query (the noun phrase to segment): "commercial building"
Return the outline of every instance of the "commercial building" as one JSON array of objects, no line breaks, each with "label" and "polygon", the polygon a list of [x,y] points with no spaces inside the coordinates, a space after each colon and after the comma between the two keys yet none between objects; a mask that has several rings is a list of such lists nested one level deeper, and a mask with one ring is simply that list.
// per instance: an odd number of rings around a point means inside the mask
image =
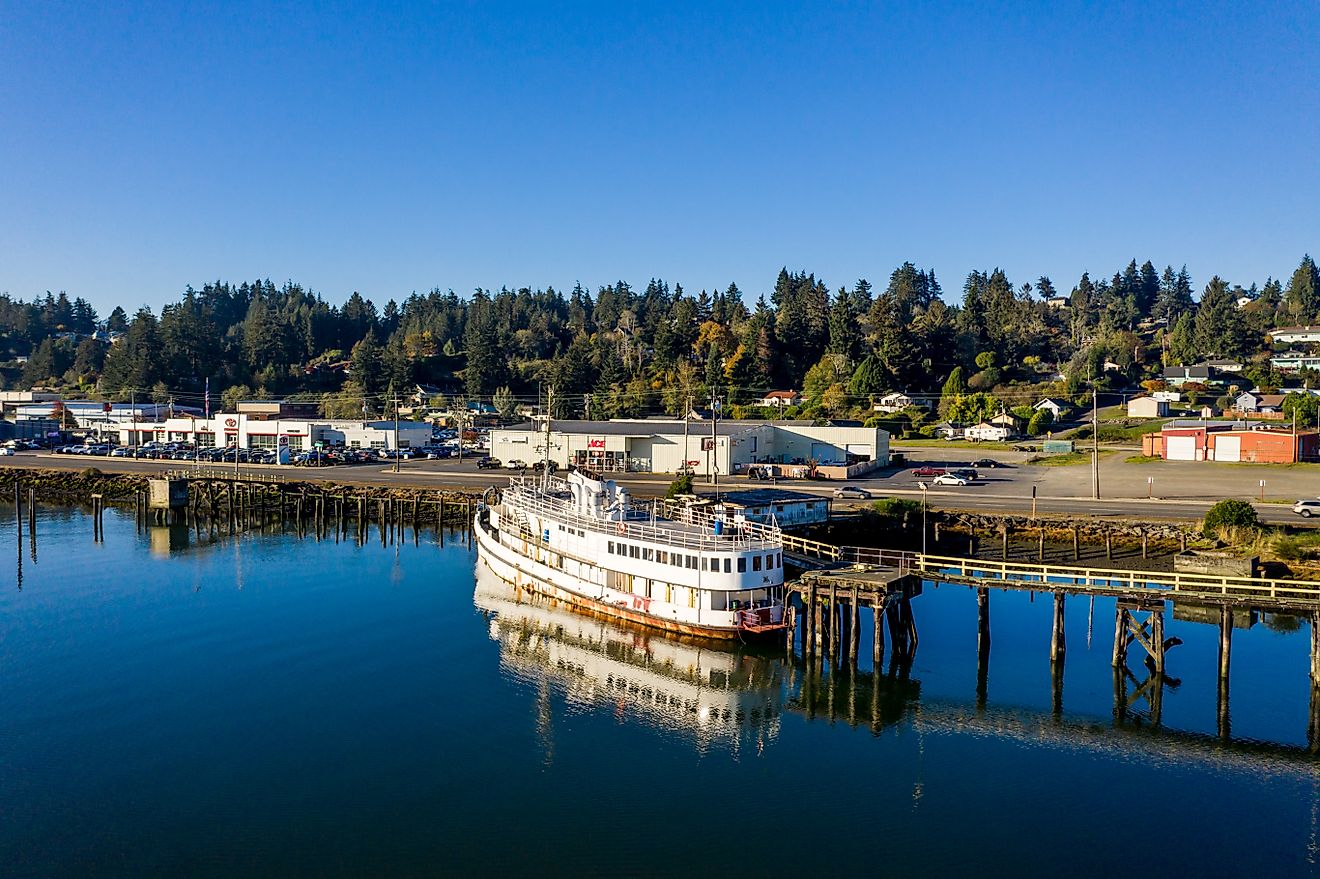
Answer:
[{"label": "commercial building", "polygon": [[1295,431],[1258,425],[1250,426],[1243,422],[1210,422],[1176,421],[1165,426],[1161,432],[1143,435],[1143,454],[1171,461],[1212,461],[1242,463],[1290,463],[1317,459],[1320,455],[1320,437],[1313,431]]},{"label": "commercial building", "polygon": [[[713,430],[710,422],[649,420],[557,421],[551,422],[549,458],[562,468],[572,464],[603,472],[620,471],[674,473],[686,469],[700,475],[744,473],[751,465],[816,466],[818,474],[831,478],[848,478],[889,463],[889,433],[879,428],[821,425],[792,421],[715,421]],[[528,426],[491,430],[491,456],[502,461],[520,460],[529,464],[546,458],[544,427]]]},{"label": "commercial building", "polygon": [[[151,442],[176,442],[191,443],[200,447],[231,446],[237,442],[240,448],[274,448],[286,446],[294,451],[313,448],[317,444],[368,449],[395,449],[395,422],[391,420],[370,421],[339,419],[300,419],[270,418],[242,413],[222,413],[209,419],[198,417],[179,417],[156,421],[134,422],[117,426],[117,434],[120,445],[139,445]],[[398,426],[398,448],[420,447],[430,442],[432,434],[431,424],[423,422],[399,421]]]}]

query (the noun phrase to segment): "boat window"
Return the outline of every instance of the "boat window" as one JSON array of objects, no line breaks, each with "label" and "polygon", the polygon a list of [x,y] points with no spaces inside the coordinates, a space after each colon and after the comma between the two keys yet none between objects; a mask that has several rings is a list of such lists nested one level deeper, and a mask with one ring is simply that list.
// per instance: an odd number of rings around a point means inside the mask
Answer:
[{"label": "boat window", "polygon": [[639,550],[640,548],[636,545],[629,545],[629,556],[635,559],[639,558]]},{"label": "boat window", "polygon": [[739,556],[737,560],[737,569],[739,573],[744,573],[747,569],[747,561],[746,557]]},{"label": "boat window", "polygon": [[782,553],[776,553],[776,563],[775,567],[782,567]]},{"label": "boat window", "polygon": [[762,571],[762,556],[757,555],[752,557],[752,571]]},{"label": "boat window", "polygon": [[697,561],[696,557],[691,555],[686,555],[686,567],[689,569],[697,569]]},{"label": "boat window", "polygon": [[615,543],[612,541],[608,541],[608,551],[611,555],[615,553]]},{"label": "boat window", "polygon": [[661,550],[657,552],[657,562],[661,564],[666,564],[668,561],[668,552]]},{"label": "boat window", "polygon": [[642,558],[645,560],[651,561],[653,557],[653,548],[647,548],[643,550]]},{"label": "boat window", "polygon": [[723,561],[723,570],[726,574],[732,572],[731,558],[725,557]]},{"label": "boat window", "polygon": [[768,570],[772,570],[775,566],[774,562],[775,558],[774,554],[767,554],[765,557],[765,568]]},{"label": "boat window", "polygon": [[719,572],[719,559],[716,557],[711,557],[709,560],[709,570],[713,572]]}]

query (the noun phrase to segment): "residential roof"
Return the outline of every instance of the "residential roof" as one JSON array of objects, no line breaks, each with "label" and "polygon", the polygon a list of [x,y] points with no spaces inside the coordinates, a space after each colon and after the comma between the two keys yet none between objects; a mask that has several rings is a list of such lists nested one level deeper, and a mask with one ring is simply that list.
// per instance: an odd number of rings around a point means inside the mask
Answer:
[{"label": "residential roof", "polygon": [[800,396],[797,392],[789,390],[776,390],[766,393],[762,399],[792,399]]},{"label": "residential roof", "polygon": [[1199,364],[1195,365],[1182,365],[1165,367],[1164,376],[1204,377],[1208,378],[1210,373],[1211,367],[1206,364]]}]

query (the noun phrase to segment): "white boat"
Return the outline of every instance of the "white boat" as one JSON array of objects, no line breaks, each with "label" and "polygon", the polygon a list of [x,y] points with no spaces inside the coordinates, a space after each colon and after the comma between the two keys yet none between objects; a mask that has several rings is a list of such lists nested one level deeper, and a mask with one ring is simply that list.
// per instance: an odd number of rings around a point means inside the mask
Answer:
[{"label": "white boat", "polygon": [[508,488],[490,491],[476,514],[475,530],[480,558],[504,580],[570,604],[580,610],[682,634],[715,638],[752,638],[784,632],[782,533],[777,527],[726,515],[717,507],[714,513],[686,510],[661,516],[660,503],[636,504],[625,488],[577,469],[563,478],[547,475],[511,478]]}]

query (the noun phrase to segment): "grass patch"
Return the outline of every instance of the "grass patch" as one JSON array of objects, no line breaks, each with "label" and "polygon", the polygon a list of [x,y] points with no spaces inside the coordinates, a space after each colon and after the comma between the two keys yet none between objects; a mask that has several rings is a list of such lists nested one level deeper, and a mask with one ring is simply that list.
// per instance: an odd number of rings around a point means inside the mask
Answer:
[{"label": "grass patch", "polygon": [[891,451],[902,451],[906,449],[937,448],[963,449],[969,451],[982,450],[1015,451],[1019,450],[1015,444],[999,442],[976,442],[941,439],[930,439],[919,438],[913,439],[891,440]]},{"label": "grass patch", "polygon": [[[1076,451],[1071,453],[1032,457],[1025,462],[1031,465],[1050,467],[1082,465],[1090,463],[1092,454],[1089,450],[1087,451]],[[1115,454],[1113,450],[1101,450],[1098,455],[1102,458]]]},{"label": "grass patch", "polygon": [[[1168,419],[1136,420],[1106,423],[1102,421],[1099,427],[1099,441],[1120,443],[1131,442],[1139,442],[1144,435],[1160,431]],[[1073,432],[1069,438],[1076,440],[1089,439],[1093,431],[1088,424]]]},{"label": "grass patch", "polygon": [[1164,460],[1158,456],[1134,455],[1124,458],[1124,463],[1129,464],[1143,464],[1156,463]]}]

